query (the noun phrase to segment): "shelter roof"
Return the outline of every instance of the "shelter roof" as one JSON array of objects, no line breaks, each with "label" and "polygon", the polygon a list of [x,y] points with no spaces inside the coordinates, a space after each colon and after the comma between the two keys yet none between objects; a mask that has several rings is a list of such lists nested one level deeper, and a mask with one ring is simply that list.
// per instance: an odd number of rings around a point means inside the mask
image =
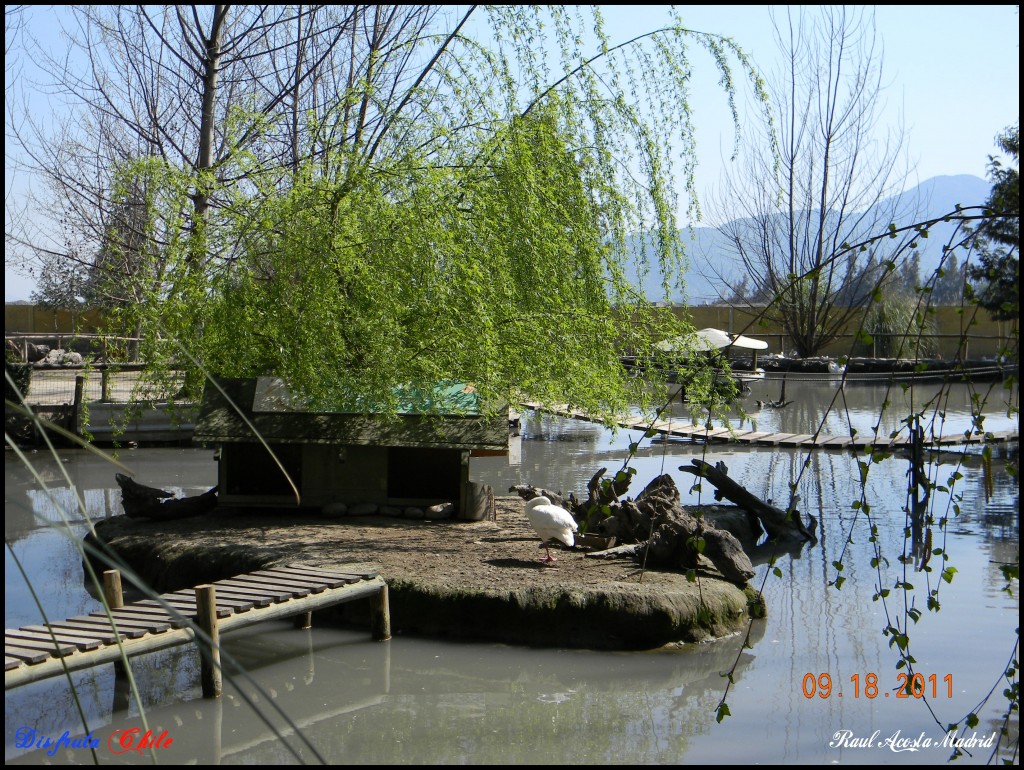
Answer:
[{"label": "shelter roof", "polygon": [[398,394],[400,407],[395,415],[370,407],[358,411],[343,408],[315,407],[291,394],[281,378],[261,377],[247,379],[217,378],[215,384],[207,381],[194,434],[195,441],[214,443],[256,442],[262,440],[268,443],[300,443],[504,450],[508,448],[508,409],[484,410],[475,391],[464,383],[441,383],[430,392],[407,389]]}]

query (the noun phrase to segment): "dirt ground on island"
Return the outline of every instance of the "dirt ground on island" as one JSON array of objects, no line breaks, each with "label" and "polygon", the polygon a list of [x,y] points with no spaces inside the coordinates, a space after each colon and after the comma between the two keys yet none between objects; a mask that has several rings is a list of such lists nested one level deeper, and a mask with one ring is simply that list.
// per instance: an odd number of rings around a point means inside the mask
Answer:
[{"label": "dirt ground on island", "polygon": [[750,610],[751,592],[726,581],[709,568],[695,584],[680,572],[643,570],[633,558],[587,558],[585,550],[552,548],[554,564],[543,563],[544,550],[526,518],[522,499],[497,498],[495,521],[424,521],[380,516],[328,518],[315,513],[216,510],[204,516],[160,522],[118,516],[97,524],[99,539],[107,544],[155,589],[166,592],[273,566],[301,563],[318,566],[361,568],[378,571],[390,585],[393,623],[399,631],[495,639],[516,643],[551,643],[598,647],[650,647],[678,641],[699,641],[731,633],[743,626]]}]

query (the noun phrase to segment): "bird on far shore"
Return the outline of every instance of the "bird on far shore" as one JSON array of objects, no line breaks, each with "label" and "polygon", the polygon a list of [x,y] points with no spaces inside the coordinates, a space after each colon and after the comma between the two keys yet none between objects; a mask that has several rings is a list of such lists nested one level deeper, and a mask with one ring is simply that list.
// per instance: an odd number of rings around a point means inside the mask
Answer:
[{"label": "bird on far shore", "polygon": [[557,560],[550,553],[547,542],[552,539],[556,539],[568,546],[573,546],[575,541],[574,534],[578,528],[577,523],[566,509],[553,504],[549,498],[543,495],[526,502],[526,514],[533,529],[542,540],[547,554],[545,558],[540,560],[549,563]]}]

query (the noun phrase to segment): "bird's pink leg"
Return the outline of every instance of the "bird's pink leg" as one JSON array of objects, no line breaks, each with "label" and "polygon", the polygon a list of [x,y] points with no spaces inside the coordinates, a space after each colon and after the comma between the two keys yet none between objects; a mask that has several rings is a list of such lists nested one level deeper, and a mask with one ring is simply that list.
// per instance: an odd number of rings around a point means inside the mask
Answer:
[{"label": "bird's pink leg", "polygon": [[540,561],[546,562],[550,563],[556,561],[555,557],[551,556],[549,548],[546,542],[544,545],[546,552],[546,556],[544,559],[540,559]]}]

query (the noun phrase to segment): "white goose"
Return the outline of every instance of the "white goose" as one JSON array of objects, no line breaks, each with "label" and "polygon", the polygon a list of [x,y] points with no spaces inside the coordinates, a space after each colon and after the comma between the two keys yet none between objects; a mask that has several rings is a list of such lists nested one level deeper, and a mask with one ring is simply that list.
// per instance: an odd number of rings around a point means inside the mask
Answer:
[{"label": "white goose", "polygon": [[547,555],[542,561],[549,562],[555,561],[548,547],[548,540],[556,539],[570,547],[574,545],[574,533],[578,528],[577,523],[566,509],[552,504],[550,499],[544,496],[540,496],[527,502],[525,511],[531,525],[543,542]]}]

